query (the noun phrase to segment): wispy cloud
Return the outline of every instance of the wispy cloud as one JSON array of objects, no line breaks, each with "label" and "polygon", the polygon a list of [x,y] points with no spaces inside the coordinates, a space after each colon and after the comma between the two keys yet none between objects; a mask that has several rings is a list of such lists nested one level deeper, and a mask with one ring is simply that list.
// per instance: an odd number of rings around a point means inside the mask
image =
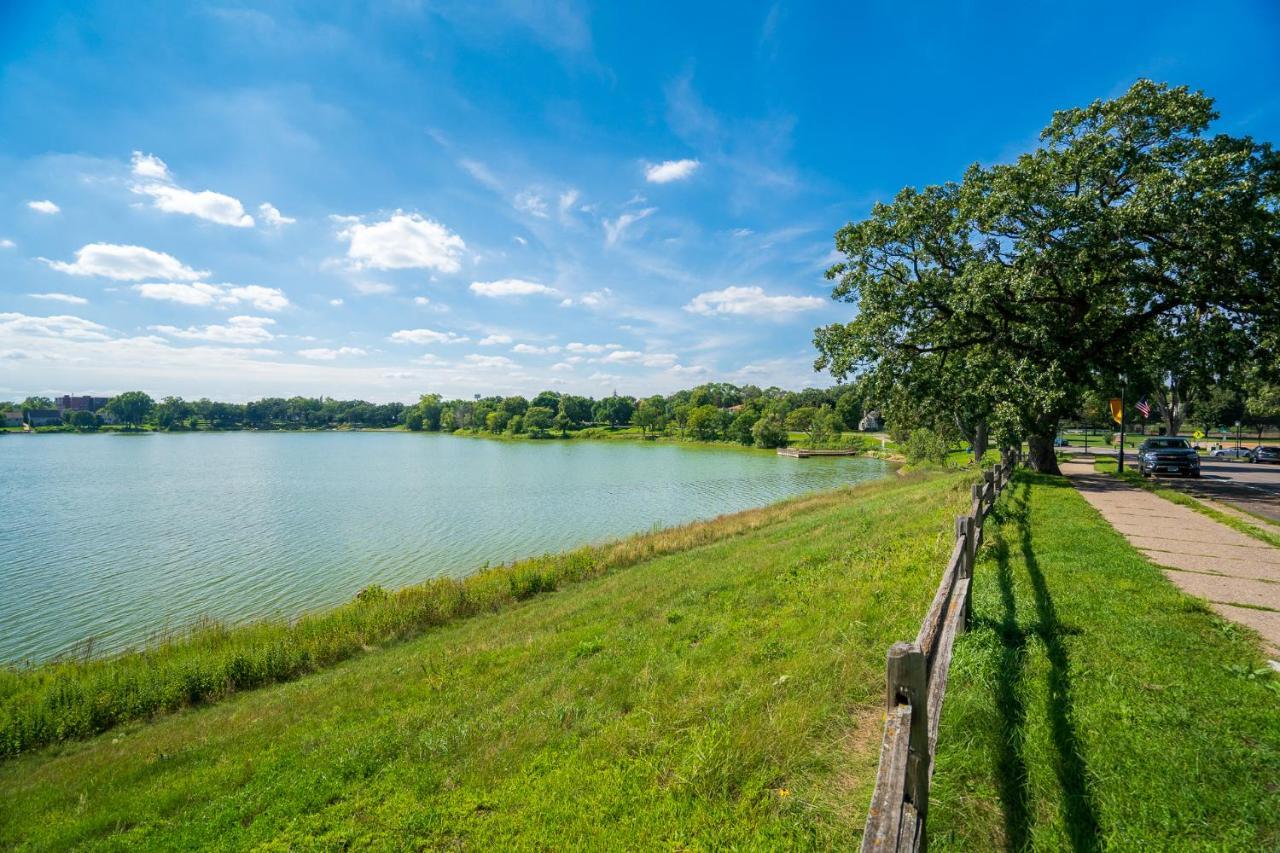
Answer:
[{"label": "wispy cloud", "polygon": [[512,297],[534,295],[546,295],[551,296],[558,295],[558,291],[544,284],[525,280],[512,278],[486,282],[472,282],[469,289],[478,295],[491,298]]},{"label": "wispy cloud", "polygon": [[685,306],[685,310],[696,314],[709,315],[733,315],[763,317],[776,317],[821,308],[827,304],[826,300],[811,296],[769,295],[760,287],[731,286],[717,291],[710,291],[698,294]]},{"label": "wispy cloud", "polygon": [[630,212],[622,214],[613,221],[605,220],[603,226],[605,232],[607,245],[613,245],[621,240],[630,226],[656,212],[657,208],[651,207],[635,212]]},{"label": "wispy cloud", "polygon": [[88,304],[89,300],[79,296],[57,292],[50,292],[46,293],[32,293],[26,294],[31,298],[47,301],[55,301],[75,305],[83,305]]}]

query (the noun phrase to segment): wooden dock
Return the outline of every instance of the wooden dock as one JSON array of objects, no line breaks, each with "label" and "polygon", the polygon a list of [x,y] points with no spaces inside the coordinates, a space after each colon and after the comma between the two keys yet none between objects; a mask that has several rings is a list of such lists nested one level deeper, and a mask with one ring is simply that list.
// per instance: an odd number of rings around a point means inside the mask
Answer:
[{"label": "wooden dock", "polygon": [[860,455],[863,451],[859,449],[844,449],[838,450],[816,449],[806,449],[791,447],[777,448],[777,454],[794,458],[804,458],[816,456],[849,456]]}]

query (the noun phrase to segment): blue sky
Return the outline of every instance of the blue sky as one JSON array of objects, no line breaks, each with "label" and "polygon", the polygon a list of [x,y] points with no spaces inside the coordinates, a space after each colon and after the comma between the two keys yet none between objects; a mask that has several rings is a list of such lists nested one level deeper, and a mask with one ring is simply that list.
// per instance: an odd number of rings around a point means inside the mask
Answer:
[{"label": "blue sky", "polygon": [[792,387],[830,382],[812,371],[812,328],[851,316],[849,307],[832,303],[822,272],[831,261],[833,231],[902,187],[957,179],[968,163],[1004,161],[1031,147],[1053,110],[1116,95],[1141,76],[1203,89],[1218,100],[1222,131],[1280,142],[1280,5],[1273,3],[602,4],[502,2],[270,3],[0,2],[0,399],[36,393],[112,393],[130,389],[233,400],[299,394],[409,401],[421,393],[664,392],[712,380]]}]

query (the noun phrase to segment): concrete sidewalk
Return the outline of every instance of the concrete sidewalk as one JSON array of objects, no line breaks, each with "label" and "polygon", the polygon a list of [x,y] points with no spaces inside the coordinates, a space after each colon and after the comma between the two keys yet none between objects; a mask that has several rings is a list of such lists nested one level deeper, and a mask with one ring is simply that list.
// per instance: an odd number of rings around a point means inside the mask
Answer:
[{"label": "concrete sidewalk", "polygon": [[1063,463],[1062,470],[1088,502],[1136,548],[1166,570],[1166,575],[1184,591],[1207,600],[1221,616],[1259,631],[1267,654],[1275,661],[1280,659],[1280,550],[1228,527],[1193,510],[1094,471],[1092,460]]}]

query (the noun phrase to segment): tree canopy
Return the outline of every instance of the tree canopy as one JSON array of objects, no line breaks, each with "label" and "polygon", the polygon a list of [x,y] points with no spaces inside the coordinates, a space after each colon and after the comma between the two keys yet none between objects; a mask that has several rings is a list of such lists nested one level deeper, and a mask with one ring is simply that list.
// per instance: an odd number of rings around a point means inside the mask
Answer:
[{"label": "tree canopy", "polygon": [[836,247],[846,258],[829,269],[834,298],[858,306],[855,319],[816,330],[817,364],[840,379],[863,374],[874,397],[908,396],[940,417],[954,413],[968,433],[980,422],[989,425],[1004,444],[1026,436],[1033,468],[1056,471],[1052,440],[1059,418],[1070,411],[1100,372],[1122,373],[1144,366],[1143,348],[1162,335],[1188,342],[1186,325],[1230,330],[1229,346],[1215,347],[1216,370],[1242,360],[1275,364],[1275,353],[1265,351],[1280,330],[1280,165],[1270,145],[1206,131],[1217,115],[1205,94],[1143,80],[1118,98],[1059,112],[1041,134],[1041,145],[1009,165],[970,166],[961,182],[901,191],[892,203],[876,205],[867,219],[846,225],[836,235]]}]

